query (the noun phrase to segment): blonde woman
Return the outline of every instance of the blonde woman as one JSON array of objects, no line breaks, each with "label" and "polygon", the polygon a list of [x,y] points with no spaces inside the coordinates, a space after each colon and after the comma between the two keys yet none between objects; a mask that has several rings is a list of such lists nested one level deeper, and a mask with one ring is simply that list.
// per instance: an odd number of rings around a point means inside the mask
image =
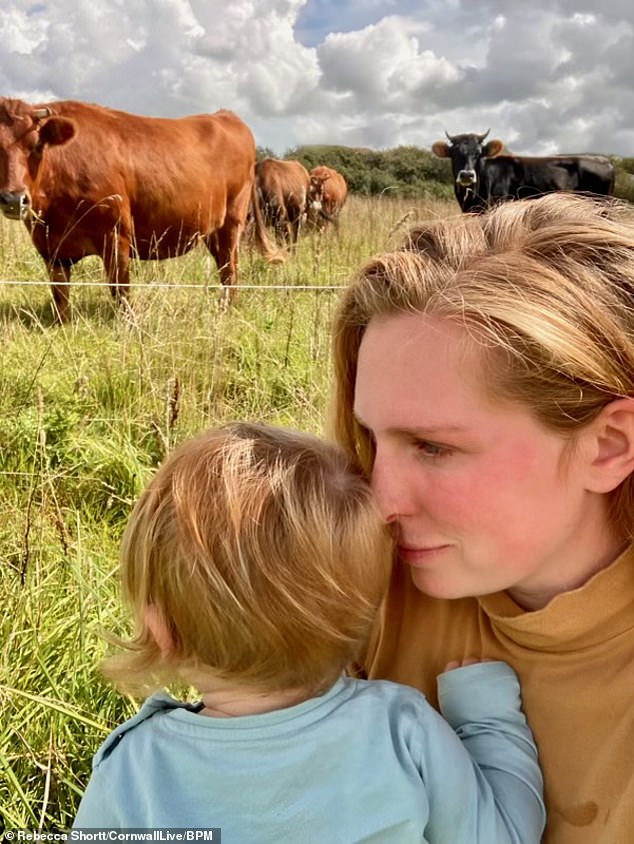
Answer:
[{"label": "blonde woman", "polygon": [[544,771],[548,821],[544,842],[551,844],[628,844],[634,828],[634,478],[634,212],[616,203],[556,194],[502,205],[480,216],[467,215],[417,226],[401,249],[368,262],[344,294],[334,325],[336,379],[335,426],[337,439],[366,468],[381,511],[397,542],[397,560],[380,624],[363,664],[369,676],[408,683],[436,702],[435,679],[448,658],[492,657],[510,662],[520,676],[527,715],[535,733]]},{"label": "blonde woman", "polygon": [[144,693],[174,679],[197,688],[201,700],[189,705],[162,693],[152,694],[136,716],[113,732],[95,756],[94,769],[75,822],[75,828],[220,828],[224,844],[291,844],[376,842],[381,844],[539,842],[544,823],[540,775],[534,743],[521,710],[517,675],[502,661],[465,665],[444,673],[439,682],[448,724],[417,691],[386,682],[369,683],[343,676],[344,667],[357,656],[368,635],[389,579],[392,543],[366,481],[341,450],[307,435],[260,425],[239,423],[207,432],[185,443],[167,459],[137,503],[124,536],[121,559],[124,590],[135,617],[136,635],[106,667],[121,687]]}]

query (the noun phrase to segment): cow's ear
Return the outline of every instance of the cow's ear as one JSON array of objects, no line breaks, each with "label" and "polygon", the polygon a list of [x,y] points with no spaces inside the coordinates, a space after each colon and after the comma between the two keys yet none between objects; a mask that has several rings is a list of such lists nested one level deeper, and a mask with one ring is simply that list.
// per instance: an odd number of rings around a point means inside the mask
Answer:
[{"label": "cow's ear", "polygon": [[76,133],[76,126],[74,121],[61,117],[51,117],[42,126],[39,132],[40,141],[40,145],[63,145],[72,139]]},{"label": "cow's ear", "polygon": [[501,140],[493,139],[486,144],[483,150],[483,152],[486,157],[494,157],[502,153],[504,149],[504,144]]},{"label": "cow's ear", "polygon": [[450,157],[451,153],[450,150],[450,146],[446,142],[442,141],[437,141],[432,144],[431,150],[432,149],[433,154],[440,158],[445,158]]}]

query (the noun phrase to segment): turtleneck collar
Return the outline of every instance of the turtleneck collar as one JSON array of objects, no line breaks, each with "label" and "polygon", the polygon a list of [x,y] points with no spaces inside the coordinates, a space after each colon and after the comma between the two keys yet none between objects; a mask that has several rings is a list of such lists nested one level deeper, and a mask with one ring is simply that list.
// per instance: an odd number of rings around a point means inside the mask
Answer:
[{"label": "turtleneck collar", "polygon": [[634,546],[629,546],[611,565],[600,571],[579,588],[556,596],[544,608],[533,611],[524,611],[504,592],[478,597],[478,602],[488,617],[498,637],[509,639],[519,645],[537,650],[563,652],[604,643],[607,635],[613,637],[634,627]]}]

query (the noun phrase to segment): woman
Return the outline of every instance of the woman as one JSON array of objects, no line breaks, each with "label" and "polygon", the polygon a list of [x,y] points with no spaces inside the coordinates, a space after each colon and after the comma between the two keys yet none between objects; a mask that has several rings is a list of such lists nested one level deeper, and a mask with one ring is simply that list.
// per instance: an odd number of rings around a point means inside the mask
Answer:
[{"label": "woman", "polygon": [[623,207],[580,197],[551,194],[540,199],[504,204],[485,214],[437,221],[416,228],[402,249],[369,262],[345,292],[334,322],[335,436],[367,468],[384,518],[392,524],[400,548],[380,626],[365,663],[369,676],[400,681],[421,689],[435,703],[434,680],[450,657],[508,660],[521,677],[526,712],[535,733],[544,770],[549,818],[544,841],[553,844],[625,844],[634,838],[634,476],[634,214]]}]

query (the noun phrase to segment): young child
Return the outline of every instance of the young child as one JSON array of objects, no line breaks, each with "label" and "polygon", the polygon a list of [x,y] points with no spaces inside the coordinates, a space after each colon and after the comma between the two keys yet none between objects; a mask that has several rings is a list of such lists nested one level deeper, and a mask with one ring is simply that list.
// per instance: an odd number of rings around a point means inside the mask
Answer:
[{"label": "young child", "polygon": [[504,662],[483,662],[453,669],[438,678],[443,719],[416,690],[390,682],[357,680],[343,675],[365,642],[386,589],[392,563],[392,542],[362,475],[337,447],[308,435],[257,424],[239,423],[211,430],[181,445],[163,464],[135,506],[122,543],[121,567],[124,592],[136,619],[136,636],[104,668],[121,689],[140,693],[177,680],[197,689],[201,702],[186,705],[161,692],[151,695],[138,714],[111,733],[95,756],[91,778],[76,817],[74,828],[221,828],[222,844],[365,844],[539,842],[545,819],[536,749],[520,707],[519,681]]}]

